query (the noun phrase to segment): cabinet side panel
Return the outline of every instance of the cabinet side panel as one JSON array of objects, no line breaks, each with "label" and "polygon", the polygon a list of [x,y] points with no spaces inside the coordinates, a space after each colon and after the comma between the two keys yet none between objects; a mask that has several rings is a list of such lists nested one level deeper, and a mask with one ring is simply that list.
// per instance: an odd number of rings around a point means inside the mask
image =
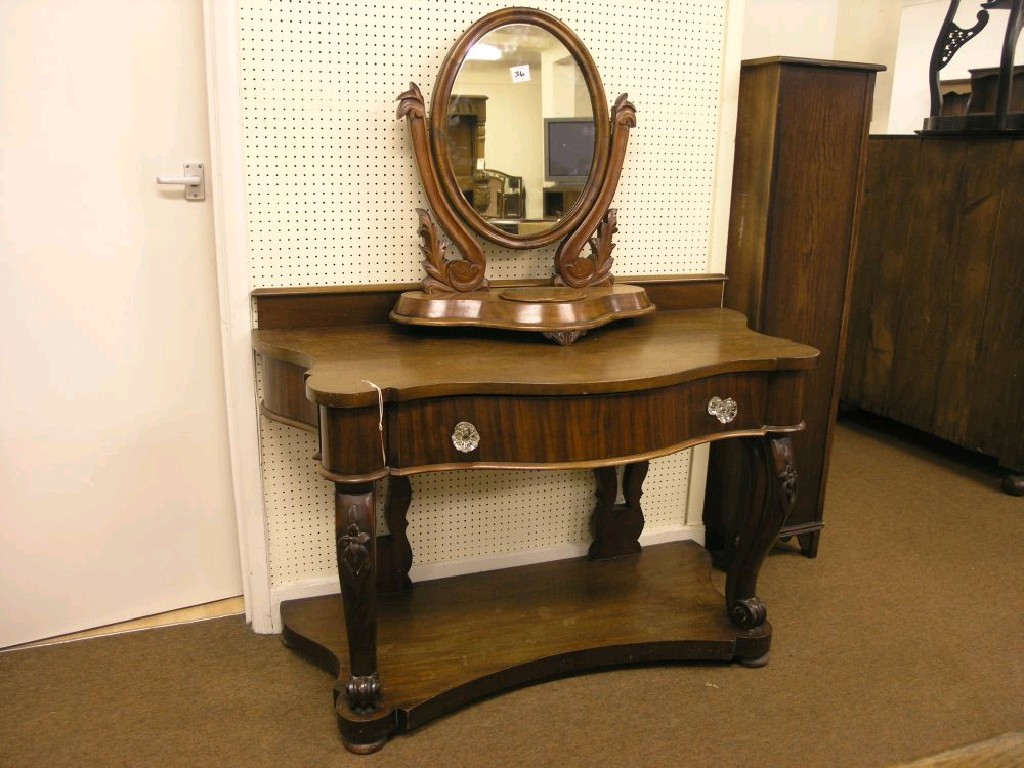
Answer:
[{"label": "cabinet side panel", "polygon": [[782,75],[778,124],[777,165],[769,247],[769,260],[762,331],[811,344],[821,351],[818,368],[808,375],[804,413],[807,429],[794,437],[794,448],[801,466],[801,495],[789,521],[791,525],[820,519],[838,390],[837,376],[840,366],[840,344],[845,334],[850,258],[861,178],[863,152],[874,73],[787,66]]},{"label": "cabinet side panel", "polygon": [[775,167],[777,105],[780,71],[778,67],[753,67],[744,69],[741,75],[728,241],[727,272],[730,278],[725,291],[725,305],[747,315],[751,328],[761,330],[764,301],[764,282],[766,278],[768,236],[772,224],[770,215]]}]

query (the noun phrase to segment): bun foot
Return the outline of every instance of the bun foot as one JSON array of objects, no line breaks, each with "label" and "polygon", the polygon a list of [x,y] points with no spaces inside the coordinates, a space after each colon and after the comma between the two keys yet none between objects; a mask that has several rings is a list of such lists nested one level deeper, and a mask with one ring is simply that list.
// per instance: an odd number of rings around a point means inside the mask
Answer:
[{"label": "bun foot", "polygon": [[1013,496],[1024,496],[1024,475],[1009,474],[1004,477],[1002,484],[1002,490],[1007,494]]},{"label": "bun foot", "polygon": [[748,658],[739,657],[736,659],[737,663],[744,667],[751,668],[761,668],[768,665],[770,657],[770,652],[768,652],[759,657],[747,659]]},{"label": "bun foot", "polygon": [[[345,750],[354,754],[363,755],[371,754],[380,750],[397,727],[396,712],[390,708],[380,708],[378,692],[376,695],[375,711],[367,713],[361,704],[358,709],[354,707],[350,697],[352,682],[343,682],[339,679],[335,684],[334,704],[339,730]],[[379,686],[375,689],[379,692]]]},{"label": "bun foot", "polygon": [[374,753],[378,751],[383,747],[387,740],[386,737],[378,741],[370,743],[354,743],[343,739],[343,743],[346,750],[351,753],[358,755],[366,755]]},{"label": "bun foot", "polygon": [[361,755],[371,754],[380,750],[397,727],[394,711],[382,712],[377,717],[371,718],[355,716],[348,712],[343,707],[337,709],[339,731],[346,750],[354,754]]}]

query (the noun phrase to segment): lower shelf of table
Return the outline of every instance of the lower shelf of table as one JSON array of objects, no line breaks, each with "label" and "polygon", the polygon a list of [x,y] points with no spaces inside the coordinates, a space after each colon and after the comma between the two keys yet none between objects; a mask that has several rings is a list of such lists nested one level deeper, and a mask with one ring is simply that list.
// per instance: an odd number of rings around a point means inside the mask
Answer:
[{"label": "lower shelf of table", "polygon": [[511,688],[587,670],[642,663],[700,660],[735,661],[755,666],[767,661],[772,627],[767,623],[752,631],[739,630],[729,623],[723,598],[711,583],[711,557],[699,544],[689,541],[647,547],[640,555],[604,561],[581,558],[478,573],[416,584],[412,589],[378,595],[378,655],[382,694],[382,708],[371,715],[359,715],[349,710],[343,687],[348,678],[348,653],[341,600],[338,594],[281,603],[285,643],[334,675],[340,675],[336,702],[340,728],[347,747],[371,751],[393,732],[410,730],[476,699]]}]

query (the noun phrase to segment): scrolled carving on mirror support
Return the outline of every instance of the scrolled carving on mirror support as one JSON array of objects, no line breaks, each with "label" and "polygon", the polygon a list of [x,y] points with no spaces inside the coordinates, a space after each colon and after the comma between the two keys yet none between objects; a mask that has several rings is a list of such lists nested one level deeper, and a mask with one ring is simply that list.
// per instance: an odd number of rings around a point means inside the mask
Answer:
[{"label": "scrolled carving on mirror support", "polygon": [[[429,213],[423,209],[417,209],[420,223],[421,250],[427,258],[423,263],[428,275],[423,282],[425,292],[445,291],[466,292],[488,287],[485,278],[486,261],[481,247],[461,220],[453,214],[441,195],[433,164],[419,162],[418,166],[422,182],[435,217],[443,232],[452,241],[464,258],[460,260],[445,259],[447,244],[438,233]],[[417,157],[430,155],[425,102],[421,91],[415,83],[410,83],[409,89],[398,97],[397,118],[406,118]]]},{"label": "scrolled carving on mirror support", "polygon": [[[636,126],[636,111],[627,94],[621,94],[616,100],[611,110],[611,143],[606,173],[601,177],[597,196],[588,216],[582,222],[577,230],[566,238],[558,249],[555,259],[557,273],[554,284],[578,288],[611,285],[613,281],[610,271],[611,263],[611,250],[610,237],[618,229],[615,225],[615,210],[608,208],[617,186],[627,146],[629,129]],[[589,242],[592,250],[591,257],[580,256],[584,242]],[[590,237],[596,231],[596,237]]]},{"label": "scrolled carving on mirror support", "polygon": [[587,241],[592,251],[588,257],[579,256],[562,264],[556,254],[556,268],[558,272],[552,280],[552,285],[577,288],[609,286],[615,283],[610,271],[613,260],[610,254],[615,246],[611,238],[617,230],[616,221],[617,216],[616,209],[609,208],[597,228],[593,236]]},{"label": "scrolled carving on mirror support", "polygon": [[421,262],[428,276],[421,282],[425,293],[460,291],[470,291],[489,288],[488,281],[483,278],[484,272],[483,266],[467,260],[450,260],[445,258],[450,241],[441,233],[426,209],[416,208],[420,224],[418,231],[421,239],[420,249],[426,259]]}]

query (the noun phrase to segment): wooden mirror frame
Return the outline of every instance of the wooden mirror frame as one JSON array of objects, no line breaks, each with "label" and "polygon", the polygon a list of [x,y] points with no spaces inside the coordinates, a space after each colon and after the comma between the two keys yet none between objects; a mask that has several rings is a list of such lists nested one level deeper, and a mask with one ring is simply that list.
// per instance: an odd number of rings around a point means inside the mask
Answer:
[{"label": "wooden mirror frame", "polygon": [[[595,203],[609,163],[610,124],[606,117],[607,103],[603,86],[594,61],[578,37],[557,18],[536,9],[506,8],[486,15],[471,26],[459,39],[447,55],[441,67],[431,103],[430,116],[433,161],[446,198],[462,219],[480,236],[494,243],[513,249],[532,249],[550,245],[562,239],[580,224],[583,217]],[[492,32],[509,25],[527,25],[546,31],[565,47],[580,68],[590,96],[591,112],[595,125],[595,148],[591,169],[582,194],[576,204],[547,230],[529,235],[512,235],[492,225],[478,213],[461,192],[448,152],[448,112],[452,93],[472,47]]]},{"label": "wooden mirror frame", "polygon": [[[630,128],[635,126],[635,109],[625,93],[619,96],[605,119],[606,97],[596,64],[579,38],[557,18],[538,9],[506,8],[484,15],[457,40],[442,64],[428,117],[424,97],[415,82],[399,97],[398,118],[407,118],[417,167],[431,210],[417,209],[424,269],[423,291],[403,294],[390,316],[396,322],[424,325],[472,325],[519,330],[538,330],[564,344],[573,341],[588,330],[620,318],[655,311],[642,288],[615,285],[611,270],[612,236],[616,230],[615,210],[609,208],[622,168]],[[595,150],[590,174],[580,198],[570,211],[549,228],[530,235],[513,235],[487,223],[461,192],[449,156],[447,141],[447,116],[452,90],[471,47],[492,31],[513,24],[529,25],[547,31],[567,49],[580,67],[590,95],[595,124]],[[496,294],[488,292],[486,260],[474,233],[495,244],[518,250],[540,248],[562,240],[556,252],[552,286],[546,294],[535,289],[515,294],[508,290]],[[462,258],[447,258],[450,244],[458,250]],[[589,255],[581,255],[584,244],[591,246]]]}]

